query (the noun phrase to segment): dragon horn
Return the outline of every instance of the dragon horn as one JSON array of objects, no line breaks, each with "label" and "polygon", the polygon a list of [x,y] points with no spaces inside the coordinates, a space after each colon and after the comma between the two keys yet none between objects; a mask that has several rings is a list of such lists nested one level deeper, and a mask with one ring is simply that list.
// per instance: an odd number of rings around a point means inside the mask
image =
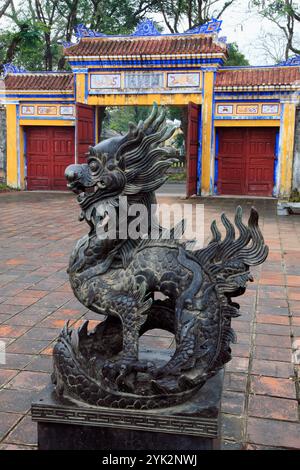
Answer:
[{"label": "dragon horn", "polygon": [[154,102],[153,105],[151,113],[145,121],[144,120],[143,126],[145,130],[148,129],[153,122],[157,116],[158,112],[158,106],[156,102]]}]

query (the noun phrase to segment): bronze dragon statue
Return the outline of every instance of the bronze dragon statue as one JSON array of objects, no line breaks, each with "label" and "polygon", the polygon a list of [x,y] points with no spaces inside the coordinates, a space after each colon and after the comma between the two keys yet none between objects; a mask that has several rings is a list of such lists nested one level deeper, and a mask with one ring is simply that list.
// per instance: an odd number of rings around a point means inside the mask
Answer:
[{"label": "bronze dragon statue", "polygon": [[[208,246],[194,251],[187,242],[176,237],[176,227],[171,231],[169,239],[163,236],[164,230],[157,221],[148,220],[148,231],[143,238],[121,237],[119,231],[122,216],[121,197],[126,198],[129,207],[136,203],[143,204],[151,214],[151,205],[155,203],[155,191],[167,179],[166,172],[174,160],[175,155],[172,148],[161,146],[172,134],[174,130],[164,125],[165,116],[155,104],[149,117],[137,125],[130,124],[127,135],[110,138],[91,148],[85,164],[70,165],[66,170],[67,186],[76,194],[81,211],[80,219],[86,221],[90,232],[78,241],[71,255],[68,271],[72,288],[77,299],[91,311],[107,316],[90,332],[86,321],[78,330],[65,326],[54,348],[54,368],[52,379],[58,393],[91,405],[122,408],[147,409],[171,406],[189,399],[204,383],[231,359],[230,343],[235,341],[235,334],[231,327],[231,318],[239,316],[239,305],[231,299],[243,294],[248,281],[253,281],[248,267],[260,264],[266,259],[268,252],[258,225],[258,213],[252,208],[248,225],[243,224],[241,207],[237,207],[234,226],[223,213],[221,219],[226,232],[223,240],[214,220],[211,226],[212,238]],[[139,353],[139,337],[155,327],[174,333],[176,346],[171,357],[164,363],[158,365]],[[97,227],[107,231],[112,210],[117,214],[117,229],[114,237],[97,237]],[[158,238],[149,237],[153,224],[157,224]],[[155,292],[164,293],[164,300],[156,300]],[[240,235],[235,236],[235,226]]]}]

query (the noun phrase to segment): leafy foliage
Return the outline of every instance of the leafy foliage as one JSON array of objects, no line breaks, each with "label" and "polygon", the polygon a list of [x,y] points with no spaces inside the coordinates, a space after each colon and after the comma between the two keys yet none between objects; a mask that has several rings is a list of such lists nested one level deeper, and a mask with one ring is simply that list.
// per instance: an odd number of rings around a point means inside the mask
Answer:
[{"label": "leafy foliage", "polygon": [[[133,122],[137,123],[142,120],[145,120],[149,113],[151,106],[122,106],[118,107],[106,107],[104,122],[104,128],[109,128],[115,131],[122,133],[126,133],[128,130],[128,122]],[[185,110],[186,106],[171,106],[166,108],[166,117],[174,122],[175,119],[182,120],[182,114]]]},{"label": "leafy foliage", "polygon": [[[63,41],[70,42],[73,38],[73,31],[76,24],[83,23],[89,28],[99,31],[105,34],[126,34],[132,32],[139,21],[149,9],[149,0],[122,0],[122,2],[114,0],[25,0],[17,6],[11,1],[1,18],[1,3],[0,7],[0,25],[3,32],[0,36],[0,43],[1,47],[0,58],[2,64],[13,60],[19,65],[32,70],[48,70],[65,69],[67,65],[62,53],[63,49],[61,45]],[[4,26],[9,20],[9,28]]]},{"label": "leafy foliage", "polygon": [[[32,70],[59,70],[68,69],[68,65],[63,56],[62,41],[71,42],[74,38],[73,32],[76,24],[83,23],[89,28],[107,34],[128,34],[132,32],[139,21],[147,15],[160,14],[168,30],[173,33],[185,30],[188,24],[189,28],[206,23],[213,17],[220,18],[224,11],[238,0],[204,0],[200,2],[196,0],[121,0],[49,0],[23,0],[22,3],[5,0],[0,1],[0,26],[2,26],[0,36],[0,59],[1,63],[13,61],[19,65]],[[161,30],[163,25],[157,24],[157,28]]]},{"label": "leafy foliage", "polygon": [[153,0],[151,6],[151,10],[161,14],[167,27],[171,33],[176,33],[184,30],[184,24],[187,24],[189,29],[196,26],[204,24],[209,21],[213,17],[219,19],[225,11],[233,4],[237,2],[237,0],[177,0]]},{"label": "leafy foliage", "polygon": [[0,36],[0,59],[1,63],[11,62],[14,58],[17,64],[23,65],[26,68],[42,68],[43,64],[42,43],[42,27],[38,22],[34,24],[27,20],[19,23],[16,26],[13,31],[4,31]]},{"label": "leafy foliage", "polygon": [[289,200],[291,202],[300,202],[300,193],[298,189],[294,188],[291,192],[291,194]]},{"label": "leafy foliage", "polygon": [[300,5],[298,0],[252,0],[250,3],[250,7],[256,7],[260,15],[272,22],[278,27],[278,32],[285,40],[286,47],[285,48],[285,56],[286,60],[291,54],[300,54],[300,36],[299,32],[300,20]]},{"label": "leafy foliage", "polygon": [[226,61],[226,66],[244,66],[249,65],[249,62],[243,53],[239,51],[238,46],[236,43],[230,43],[228,47],[229,56],[227,62]]},{"label": "leafy foliage", "polygon": [[150,106],[123,106],[119,107],[107,107],[106,109],[103,127],[105,129],[111,128],[114,131],[124,134],[128,132],[128,123],[131,122],[137,123],[141,120],[145,120],[149,113]]}]

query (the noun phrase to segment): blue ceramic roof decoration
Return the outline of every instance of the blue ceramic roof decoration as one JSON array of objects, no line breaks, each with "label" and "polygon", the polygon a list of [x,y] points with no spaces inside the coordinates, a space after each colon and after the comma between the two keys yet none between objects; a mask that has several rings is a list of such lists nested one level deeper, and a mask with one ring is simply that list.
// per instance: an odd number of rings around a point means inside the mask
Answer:
[{"label": "blue ceramic roof decoration", "polygon": [[153,21],[149,19],[145,19],[145,20],[140,21],[135,30],[132,34],[132,36],[157,36],[161,34],[156,28],[154,23]]},{"label": "blue ceramic roof decoration", "polygon": [[7,63],[3,65],[3,73],[5,77],[8,73],[24,73],[28,72],[25,68],[18,66],[14,65],[11,63]]},{"label": "blue ceramic roof decoration", "polygon": [[77,43],[68,42],[66,41],[62,41],[62,44],[64,48],[68,48],[73,46],[77,44]]},{"label": "blue ceramic roof decoration", "polygon": [[278,66],[294,66],[292,65],[298,66],[296,65],[300,66],[300,55],[294,55],[286,60],[279,63]]},{"label": "blue ceramic roof decoration", "polygon": [[221,30],[222,20],[218,20],[214,18],[212,18],[212,20],[202,25],[199,25],[192,28],[186,31],[184,34],[201,34],[206,33],[210,34],[213,33],[217,33]]},{"label": "blue ceramic roof decoration", "polygon": [[74,28],[75,36],[80,39],[86,37],[99,37],[106,36],[105,34],[98,32],[95,31],[86,27],[84,24],[79,24]]}]

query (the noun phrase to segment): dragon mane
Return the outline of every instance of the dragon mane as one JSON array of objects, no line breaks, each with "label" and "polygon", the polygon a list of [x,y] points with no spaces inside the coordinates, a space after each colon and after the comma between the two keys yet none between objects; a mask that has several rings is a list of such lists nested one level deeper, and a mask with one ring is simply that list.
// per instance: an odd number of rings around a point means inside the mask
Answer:
[{"label": "dragon mane", "polygon": [[108,139],[89,149],[89,156],[93,156],[99,159],[103,163],[103,157],[105,154],[105,165],[109,168],[110,165],[115,165],[124,172],[126,183],[122,193],[124,195],[131,195],[156,191],[167,179],[166,172],[172,163],[176,161],[176,150],[171,147],[158,147],[164,142],[172,136],[177,126],[168,127],[164,125],[166,114],[165,108],[160,113],[155,102],[151,113],[145,121],[140,121],[138,125],[129,122],[129,129],[125,136]]}]

